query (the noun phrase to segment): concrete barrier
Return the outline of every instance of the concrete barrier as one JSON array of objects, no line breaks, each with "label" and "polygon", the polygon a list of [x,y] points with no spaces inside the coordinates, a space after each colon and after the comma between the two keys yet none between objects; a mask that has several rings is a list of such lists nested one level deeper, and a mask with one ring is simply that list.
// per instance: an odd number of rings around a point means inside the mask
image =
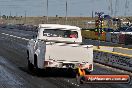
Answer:
[{"label": "concrete barrier", "polygon": [[114,67],[128,71],[131,71],[132,73],[132,55],[130,55],[114,52],[106,51],[102,50],[94,49],[94,56],[93,54],[94,58],[94,62],[96,62],[106,65],[113,67]]},{"label": "concrete barrier", "polygon": [[132,49],[124,48],[120,47],[116,47],[104,46],[99,46],[100,49],[98,49],[98,46],[95,46],[92,48],[104,51],[115,52],[129,55],[132,55]]},{"label": "concrete barrier", "polygon": [[114,49],[113,47],[113,52],[124,53],[122,54],[132,55],[132,49],[125,48],[119,47],[115,47]]},{"label": "concrete barrier", "polygon": [[103,46],[99,46],[100,49],[98,49],[98,46],[93,46],[94,49],[103,50],[111,52],[113,52],[114,48],[115,47]]}]

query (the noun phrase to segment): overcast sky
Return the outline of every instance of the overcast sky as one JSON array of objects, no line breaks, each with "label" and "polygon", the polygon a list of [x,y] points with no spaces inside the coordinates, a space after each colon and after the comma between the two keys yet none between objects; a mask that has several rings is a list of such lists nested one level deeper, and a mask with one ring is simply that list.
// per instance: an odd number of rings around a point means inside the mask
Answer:
[{"label": "overcast sky", "polygon": [[[10,12],[12,16],[16,15],[20,16],[20,15],[24,16],[26,10],[27,15],[30,16],[46,16],[46,2],[47,0],[5,0],[0,0],[0,9],[1,15],[10,15]],[[109,0],[67,0],[68,4],[68,16],[91,16],[93,10],[95,13],[96,11],[99,12],[101,11],[105,13],[106,14],[111,14],[111,12],[109,8],[110,4]],[[118,1],[118,3],[114,3],[117,1],[115,0],[112,0],[112,4],[113,14],[111,15],[115,15],[122,16],[126,14],[127,16],[131,16],[132,14],[132,0],[127,0],[128,1],[126,5],[127,6],[125,10],[125,6],[126,0],[117,0]],[[66,9],[66,0],[49,0],[47,1],[49,1],[49,7],[48,12],[49,16],[54,16],[56,15],[61,16],[65,16],[66,12],[65,7]]]}]

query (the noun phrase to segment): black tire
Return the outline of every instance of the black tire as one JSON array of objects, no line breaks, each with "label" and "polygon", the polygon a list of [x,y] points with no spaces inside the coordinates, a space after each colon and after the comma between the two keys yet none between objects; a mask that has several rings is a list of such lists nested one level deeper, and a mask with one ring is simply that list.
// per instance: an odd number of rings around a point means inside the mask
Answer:
[{"label": "black tire", "polygon": [[79,76],[77,73],[76,78],[76,80],[79,85],[82,84],[86,83],[85,82],[85,78],[83,76]]},{"label": "black tire", "polygon": [[27,60],[29,60],[29,51],[27,49]]},{"label": "black tire", "polygon": [[[81,76],[79,73],[78,69],[76,69],[76,74],[77,72],[76,76],[76,80],[78,84],[85,84],[86,83],[86,79],[85,76]],[[85,75],[89,75],[91,72],[90,73],[89,69],[84,69],[85,73]]]},{"label": "black tire", "polygon": [[34,67],[34,70],[33,71],[35,75],[40,76],[41,76],[40,73],[40,69],[38,67]]},{"label": "black tire", "polygon": [[91,72],[90,73],[89,69],[84,69],[85,73],[85,75],[89,75]]},{"label": "black tire", "polygon": [[71,77],[74,78],[76,77],[76,71],[74,69],[71,74]]},{"label": "black tire", "polygon": [[33,71],[34,67],[32,63],[30,63],[29,59],[28,61],[28,69],[29,71]]},{"label": "black tire", "polygon": [[38,68],[37,61],[37,57],[38,56],[34,55],[34,73],[38,76],[40,76],[40,69]]},{"label": "black tire", "polygon": [[70,68],[66,71],[68,72],[68,76],[72,77],[73,78],[77,77],[76,76],[76,73],[74,69]]}]

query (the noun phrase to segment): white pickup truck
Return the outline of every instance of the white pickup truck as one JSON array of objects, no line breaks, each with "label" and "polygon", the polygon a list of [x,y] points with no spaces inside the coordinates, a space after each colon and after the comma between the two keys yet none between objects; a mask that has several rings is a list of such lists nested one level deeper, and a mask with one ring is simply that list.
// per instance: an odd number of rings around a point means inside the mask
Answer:
[{"label": "white pickup truck", "polygon": [[29,70],[35,69],[39,70],[37,69],[57,68],[61,68],[72,69],[76,71],[78,73],[76,74],[83,75],[87,73],[85,72],[90,73],[92,70],[93,72],[93,45],[83,45],[82,43],[81,28],[74,26],[67,25],[53,24],[39,24],[37,36],[35,39],[31,39],[28,44],[27,48],[27,52],[28,66]]}]

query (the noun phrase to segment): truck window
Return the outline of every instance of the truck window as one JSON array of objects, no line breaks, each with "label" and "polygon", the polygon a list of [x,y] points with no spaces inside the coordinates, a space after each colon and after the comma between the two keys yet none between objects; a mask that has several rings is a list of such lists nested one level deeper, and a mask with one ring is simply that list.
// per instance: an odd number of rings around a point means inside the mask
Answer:
[{"label": "truck window", "polygon": [[68,37],[73,38],[78,38],[78,33],[75,31],[71,31],[70,36]]},{"label": "truck window", "polygon": [[67,30],[53,29],[45,29],[43,32],[43,36],[52,37],[56,37],[69,38],[78,38],[78,32],[76,31]]}]

